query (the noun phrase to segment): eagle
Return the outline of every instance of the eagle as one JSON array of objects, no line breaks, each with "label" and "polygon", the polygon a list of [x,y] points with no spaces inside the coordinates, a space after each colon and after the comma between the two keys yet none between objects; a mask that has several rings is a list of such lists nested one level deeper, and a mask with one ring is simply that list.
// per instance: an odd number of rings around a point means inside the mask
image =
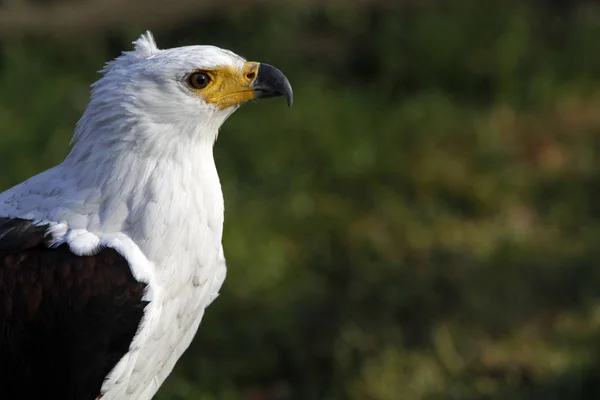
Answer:
[{"label": "eagle", "polygon": [[265,63],[251,62],[230,51],[215,46],[197,45],[159,50],[150,31],[133,41],[134,46],[103,67],[100,79],[92,85],[89,103],[75,128],[71,148],[64,161],[0,194],[0,399],[112,400],[116,399],[151,400],[193,339],[207,306],[216,298],[227,274],[222,242],[224,200],[212,150],[222,124],[241,104],[254,99],[284,96],[289,107],[294,97],[289,81],[279,69]]}]

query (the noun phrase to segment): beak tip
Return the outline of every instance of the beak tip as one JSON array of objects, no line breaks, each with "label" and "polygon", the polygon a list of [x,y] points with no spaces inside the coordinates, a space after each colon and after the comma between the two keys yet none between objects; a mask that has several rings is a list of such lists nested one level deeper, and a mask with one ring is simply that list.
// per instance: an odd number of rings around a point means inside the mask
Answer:
[{"label": "beak tip", "polygon": [[285,96],[288,107],[288,108],[292,106],[293,104],[293,90],[290,83],[289,82],[285,76],[284,77],[285,81],[284,86],[285,87],[282,94]]},{"label": "beak tip", "polygon": [[267,64],[261,63],[258,71],[258,75],[252,85],[256,89],[260,90],[259,94],[261,98],[281,96],[285,97],[288,107],[293,106],[293,90],[290,83],[285,75],[279,69]]}]

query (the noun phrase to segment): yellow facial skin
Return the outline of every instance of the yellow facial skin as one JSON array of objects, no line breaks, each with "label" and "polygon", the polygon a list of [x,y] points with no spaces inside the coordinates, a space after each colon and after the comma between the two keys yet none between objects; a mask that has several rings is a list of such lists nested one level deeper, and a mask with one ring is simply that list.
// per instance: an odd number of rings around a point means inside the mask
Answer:
[{"label": "yellow facial skin", "polygon": [[256,98],[256,92],[252,90],[251,86],[257,78],[260,63],[255,62],[246,62],[241,71],[235,68],[228,66],[224,66],[212,69],[197,70],[206,73],[210,77],[210,81],[207,86],[201,89],[189,87],[194,91],[208,103],[215,104],[220,110],[233,106],[238,105],[249,100]]}]

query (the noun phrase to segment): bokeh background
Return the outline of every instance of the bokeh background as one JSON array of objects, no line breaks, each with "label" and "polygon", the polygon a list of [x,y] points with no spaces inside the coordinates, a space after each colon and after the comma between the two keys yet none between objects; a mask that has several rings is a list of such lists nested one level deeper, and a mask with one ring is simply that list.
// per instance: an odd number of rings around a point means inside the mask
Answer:
[{"label": "bokeh background", "polygon": [[0,190],[63,160],[74,125],[86,106],[90,86],[104,62],[116,56],[146,29],[152,29],[160,47],[213,43],[254,59],[276,65],[287,74],[295,89],[295,107],[286,109],[283,101],[270,100],[243,107],[224,126],[215,150],[226,199],[225,247],[230,271],[220,297],[209,309],[193,344],[157,396],[158,400],[275,400],[600,399],[600,5],[597,1],[365,0],[351,1],[133,0],[0,0]]}]

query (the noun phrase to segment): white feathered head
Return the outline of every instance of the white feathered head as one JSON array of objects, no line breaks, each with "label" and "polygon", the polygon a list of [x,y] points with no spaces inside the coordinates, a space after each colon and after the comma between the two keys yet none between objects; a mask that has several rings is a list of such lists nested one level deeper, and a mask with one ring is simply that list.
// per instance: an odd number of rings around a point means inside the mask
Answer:
[{"label": "white feathered head", "polygon": [[293,93],[289,82],[282,72],[270,65],[256,62],[249,62],[230,51],[213,46],[189,46],[160,50],[156,45],[151,33],[147,32],[134,42],[135,48],[107,64],[102,71],[103,75],[93,86],[91,100],[79,123],[74,139],[75,147],[81,142],[87,142],[86,146],[106,146],[121,141],[150,144],[164,145],[164,141],[182,139],[186,136],[214,142],[220,126],[240,105],[248,100],[285,95],[288,105],[292,105]]}]

